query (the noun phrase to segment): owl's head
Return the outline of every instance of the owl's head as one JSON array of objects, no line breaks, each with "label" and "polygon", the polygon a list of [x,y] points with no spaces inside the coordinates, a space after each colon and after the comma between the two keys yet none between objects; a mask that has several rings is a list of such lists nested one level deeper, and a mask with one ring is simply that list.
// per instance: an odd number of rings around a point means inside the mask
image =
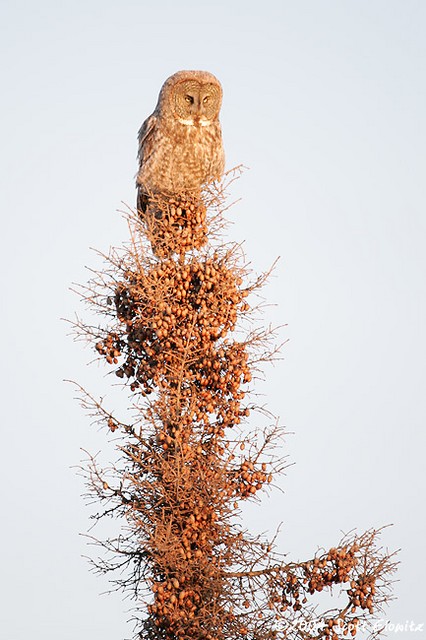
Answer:
[{"label": "owl's head", "polygon": [[157,107],[161,114],[173,115],[181,124],[207,126],[218,118],[222,100],[222,88],[220,83],[214,75],[205,71],[179,71],[166,80],[161,90]]}]

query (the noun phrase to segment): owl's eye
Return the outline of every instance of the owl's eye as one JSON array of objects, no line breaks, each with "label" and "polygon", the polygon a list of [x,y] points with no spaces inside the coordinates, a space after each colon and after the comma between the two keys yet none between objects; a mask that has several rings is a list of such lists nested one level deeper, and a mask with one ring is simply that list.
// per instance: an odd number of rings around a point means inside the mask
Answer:
[{"label": "owl's eye", "polygon": [[190,104],[193,104],[194,102],[194,97],[189,95],[186,95],[185,98],[186,102]]},{"label": "owl's eye", "polygon": [[210,97],[210,95],[209,97],[208,95],[203,98],[203,103],[207,103],[209,101]]}]

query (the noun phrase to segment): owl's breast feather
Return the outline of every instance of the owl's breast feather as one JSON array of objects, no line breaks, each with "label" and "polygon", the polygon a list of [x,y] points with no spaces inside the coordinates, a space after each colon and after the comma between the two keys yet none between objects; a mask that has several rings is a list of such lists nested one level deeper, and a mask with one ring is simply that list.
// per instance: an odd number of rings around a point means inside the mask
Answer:
[{"label": "owl's breast feather", "polygon": [[220,177],[223,172],[224,158],[220,126],[219,122],[209,123],[209,126],[201,126],[194,124],[184,124],[175,120],[172,126],[162,127],[157,125],[152,142],[152,152],[142,165],[138,177],[138,183],[144,186],[148,191],[171,194],[187,191],[198,191],[204,183]]}]

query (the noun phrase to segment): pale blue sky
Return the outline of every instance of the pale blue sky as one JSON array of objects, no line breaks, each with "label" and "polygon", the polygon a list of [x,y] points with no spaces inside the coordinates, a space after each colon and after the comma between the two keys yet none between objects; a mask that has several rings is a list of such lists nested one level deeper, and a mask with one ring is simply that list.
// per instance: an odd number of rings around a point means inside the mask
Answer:
[{"label": "pale blue sky", "polygon": [[2,491],[0,640],[117,640],[131,636],[131,627],[125,623],[131,603],[118,596],[98,596],[108,585],[90,574],[82,555],[89,551],[78,533],[87,530],[89,511],[81,500],[82,484],[70,467],[81,459],[80,446],[95,452],[103,447],[105,435],[90,426],[62,378],[74,378],[95,392],[105,393],[110,383],[99,367],[85,367],[92,354],[70,340],[61,317],[71,317],[80,305],[68,289],[72,281],[86,281],[84,266],[97,264],[88,247],[107,248],[125,237],[125,226],[116,211],[123,201],[133,204],[137,129],[155,105],[162,81],[180,68],[208,69],[217,75],[225,87],[222,120],[228,167],[241,163],[250,167],[233,191],[241,200],[230,213],[232,238],[245,241],[245,249],[255,271],[266,269],[278,254],[282,257],[265,295],[275,306],[267,310],[265,322],[286,323],[284,360],[266,370],[265,400],[292,433],[286,445],[292,462],[279,493],[246,516],[252,528],[273,530],[282,519],[281,549],[296,558],[310,557],[318,545],[333,546],[342,532],[394,523],[383,539],[391,548],[402,547],[397,599],[386,613],[392,623],[426,622],[425,557],[426,297],[425,124],[426,102],[426,4],[420,0],[315,0],[180,2],[3,0],[0,7],[1,108],[2,332],[2,436],[0,482]]}]

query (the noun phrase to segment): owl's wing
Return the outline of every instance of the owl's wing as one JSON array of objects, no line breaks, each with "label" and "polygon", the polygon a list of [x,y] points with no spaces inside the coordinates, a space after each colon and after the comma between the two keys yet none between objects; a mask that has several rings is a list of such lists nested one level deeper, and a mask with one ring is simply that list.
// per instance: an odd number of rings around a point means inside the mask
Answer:
[{"label": "owl's wing", "polygon": [[139,167],[141,167],[144,162],[151,154],[153,150],[154,146],[153,141],[153,133],[155,129],[157,121],[157,117],[152,113],[143,123],[138,133],[138,138],[139,144],[138,153]]},{"label": "owl's wing", "polygon": [[152,113],[143,123],[138,133],[138,138],[139,144],[138,151],[139,169],[137,177],[137,209],[145,214],[148,204],[148,196],[143,185],[142,175],[143,169],[143,165],[152,153],[154,149],[154,135],[153,135],[157,122],[157,117]]}]

